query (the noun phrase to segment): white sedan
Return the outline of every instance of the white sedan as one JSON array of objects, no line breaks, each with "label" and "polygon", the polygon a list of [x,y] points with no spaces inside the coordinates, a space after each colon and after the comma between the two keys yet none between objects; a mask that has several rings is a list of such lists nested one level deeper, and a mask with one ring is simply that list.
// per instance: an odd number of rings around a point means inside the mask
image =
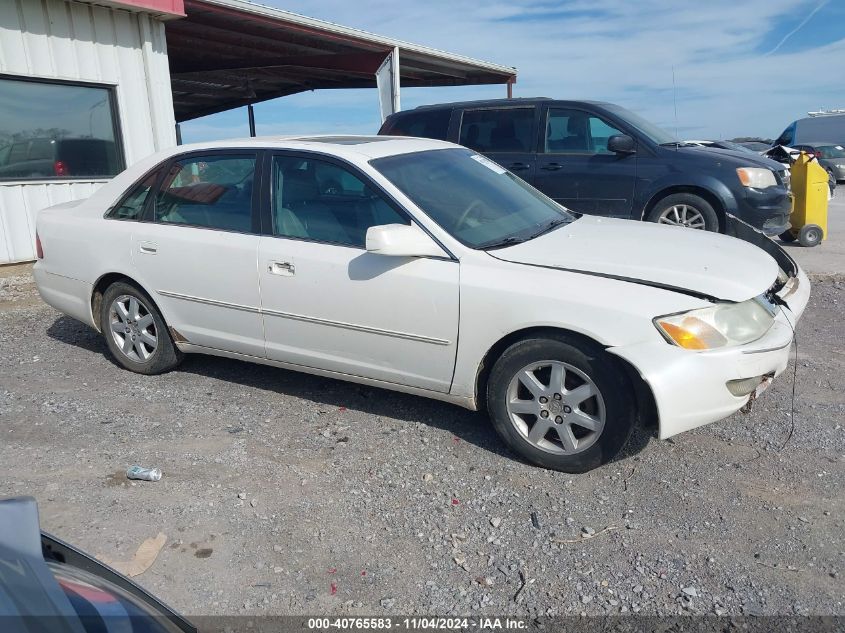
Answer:
[{"label": "white sedan", "polygon": [[768,239],[770,253],[729,236],[637,222],[574,216],[512,174],[472,150],[434,140],[381,137],[311,137],[220,142],[174,148],[135,165],[85,200],[53,207],[38,215],[35,276],[41,296],[48,304],[102,332],[113,357],[126,369],[145,375],[173,370],[187,352],[236,358],[436,398],[474,410],[485,409],[506,445],[533,463],[570,472],[586,471],[612,459],[627,441],[636,423],[657,422],[661,439],[724,418],[744,406],[786,368],[795,324],[809,299],[810,285],[802,270]]}]

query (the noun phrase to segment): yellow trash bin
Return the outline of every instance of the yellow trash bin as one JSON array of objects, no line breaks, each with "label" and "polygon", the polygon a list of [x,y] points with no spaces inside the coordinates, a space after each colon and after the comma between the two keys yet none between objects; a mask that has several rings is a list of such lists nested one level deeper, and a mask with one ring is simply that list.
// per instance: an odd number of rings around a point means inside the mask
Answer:
[{"label": "yellow trash bin", "polygon": [[790,217],[791,228],[779,236],[784,242],[791,242],[797,239],[802,246],[816,246],[827,237],[828,198],[828,173],[815,159],[811,159],[804,151],[791,167],[791,185],[793,196],[793,205]]}]

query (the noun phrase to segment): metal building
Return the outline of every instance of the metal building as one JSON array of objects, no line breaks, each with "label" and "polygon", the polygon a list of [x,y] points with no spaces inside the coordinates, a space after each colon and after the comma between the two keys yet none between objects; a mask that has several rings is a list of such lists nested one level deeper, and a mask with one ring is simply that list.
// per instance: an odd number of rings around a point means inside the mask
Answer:
[{"label": "metal building", "polygon": [[177,143],[177,122],[308,90],[378,86],[387,112],[399,105],[398,87],[485,84],[508,84],[508,94],[517,74],[515,70],[238,0],[0,0],[0,264],[34,259],[35,216],[42,207],[87,196],[115,174],[149,154]]}]

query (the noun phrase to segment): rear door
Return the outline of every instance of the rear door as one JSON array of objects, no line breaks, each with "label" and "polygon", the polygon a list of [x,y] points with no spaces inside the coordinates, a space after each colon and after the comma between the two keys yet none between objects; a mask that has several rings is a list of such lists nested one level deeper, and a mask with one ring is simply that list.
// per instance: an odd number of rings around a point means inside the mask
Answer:
[{"label": "rear door", "polygon": [[582,213],[624,218],[631,217],[637,169],[637,154],[623,155],[607,151],[607,143],[610,136],[625,133],[599,115],[582,109],[543,106],[541,145],[537,160],[534,186],[566,207]]},{"label": "rear door", "polygon": [[139,223],[132,237],[132,259],[138,280],[152,295],[164,314],[169,325],[191,344],[261,357],[265,356],[258,284],[257,259],[259,238],[258,191],[258,152],[241,149],[187,154],[176,158],[164,174],[152,204],[147,210],[147,221]]},{"label": "rear door", "polygon": [[532,105],[522,105],[472,109],[464,109],[461,118],[458,141],[461,145],[477,151],[485,155],[528,182],[532,182],[535,174],[536,152],[537,108]]}]

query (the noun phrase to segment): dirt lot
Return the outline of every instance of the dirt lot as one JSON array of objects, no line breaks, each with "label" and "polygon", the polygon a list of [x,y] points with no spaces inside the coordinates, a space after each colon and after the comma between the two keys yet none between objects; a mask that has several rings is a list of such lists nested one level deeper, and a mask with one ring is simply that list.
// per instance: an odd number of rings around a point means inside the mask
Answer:
[{"label": "dirt lot", "polygon": [[[750,413],[661,442],[641,431],[632,450],[614,463],[581,477],[546,471],[522,463],[504,451],[484,416],[418,398],[222,359],[193,356],[171,375],[140,378],[112,364],[97,333],[39,303],[26,267],[0,269],[0,496],[31,494],[38,498],[44,528],[88,551],[115,559],[129,559],[142,541],[163,531],[168,539],[155,564],[136,580],[186,614],[290,613],[427,614],[613,614],[618,613],[845,614],[845,505],[842,490],[845,479],[845,281],[833,279],[817,284],[800,328],[794,431],[790,419],[791,367]],[[158,483],[128,483],[123,471],[133,463],[161,467],[165,477]]]}]

